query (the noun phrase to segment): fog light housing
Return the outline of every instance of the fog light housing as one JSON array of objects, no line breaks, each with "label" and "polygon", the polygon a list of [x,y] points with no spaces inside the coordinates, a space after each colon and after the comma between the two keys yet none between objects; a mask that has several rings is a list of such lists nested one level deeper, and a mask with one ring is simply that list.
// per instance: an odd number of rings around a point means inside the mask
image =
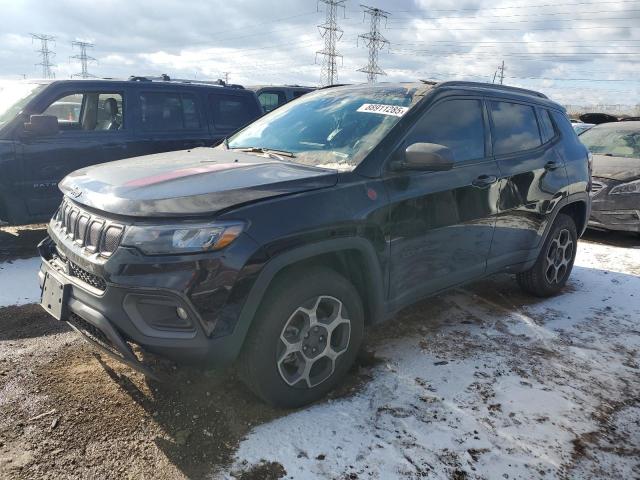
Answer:
[{"label": "fog light housing", "polygon": [[192,338],[196,333],[194,321],[198,318],[190,313],[187,305],[181,305],[181,299],[159,294],[132,294],[127,295],[123,303],[124,310],[138,330],[147,336],[161,338]]}]

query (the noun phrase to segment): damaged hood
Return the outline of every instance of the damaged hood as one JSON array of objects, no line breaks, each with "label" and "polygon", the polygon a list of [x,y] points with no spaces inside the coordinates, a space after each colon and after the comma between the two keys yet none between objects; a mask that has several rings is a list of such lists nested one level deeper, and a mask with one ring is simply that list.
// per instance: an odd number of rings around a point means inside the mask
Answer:
[{"label": "damaged hood", "polygon": [[263,155],[252,154],[218,148],[198,148],[192,150],[178,151],[145,156],[92,166],[75,171],[63,179],[59,186],[63,193],[78,203],[114,214],[144,217],[173,216],[192,216],[210,214],[232,207],[272,197],[296,193],[333,186],[337,181],[337,171],[297,164]]},{"label": "damaged hood", "polygon": [[640,177],[640,158],[619,157],[602,155],[593,155],[593,169],[592,176],[597,177],[621,181],[629,181],[634,179]]}]

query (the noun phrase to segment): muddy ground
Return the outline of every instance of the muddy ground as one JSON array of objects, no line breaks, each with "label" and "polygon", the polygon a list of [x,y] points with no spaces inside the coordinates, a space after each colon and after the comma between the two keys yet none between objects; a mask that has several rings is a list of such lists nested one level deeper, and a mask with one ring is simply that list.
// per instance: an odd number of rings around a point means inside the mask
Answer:
[{"label": "muddy ground", "polygon": [[[231,466],[238,444],[254,427],[292,413],[267,407],[255,398],[237,379],[232,370],[207,371],[177,366],[149,357],[156,368],[170,376],[169,383],[156,383],[108,358],[101,358],[65,324],[51,320],[36,304],[0,308],[0,478],[130,478],[141,479],[206,478]],[[421,303],[399,314],[396,320],[370,330],[363,351],[344,384],[323,403],[349,397],[362,391],[385,359],[376,357],[380,346],[393,339],[423,335],[426,349],[431,348],[426,340],[437,334],[439,325],[429,323],[428,318],[440,318],[447,304],[438,298]],[[640,465],[640,444],[628,444],[629,438],[637,438],[640,426],[618,425],[617,412],[640,408],[638,401],[640,394],[634,385],[622,400],[602,408],[600,421],[603,429],[589,436],[575,436],[574,445],[575,459],[620,450]],[[510,289],[508,298],[489,281],[469,286],[469,291],[479,295],[505,310],[520,309],[539,301]],[[2,231],[0,254],[7,260],[28,256],[33,245],[42,235],[42,229],[26,229],[16,235]],[[288,474],[278,461],[265,461],[230,474],[243,479],[280,478]],[[631,236],[591,233],[586,240],[622,246],[638,245],[637,239]],[[616,439],[625,428],[632,430],[623,446]],[[629,364],[638,369],[638,351],[630,353]],[[465,471],[453,469],[450,478],[467,478]],[[14,243],[5,243],[8,234]]]}]

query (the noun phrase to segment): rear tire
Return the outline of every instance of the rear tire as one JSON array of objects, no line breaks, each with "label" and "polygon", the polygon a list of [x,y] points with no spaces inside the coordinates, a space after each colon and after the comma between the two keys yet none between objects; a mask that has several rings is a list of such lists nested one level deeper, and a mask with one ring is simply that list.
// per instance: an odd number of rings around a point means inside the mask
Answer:
[{"label": "rear tire", "polygon": [[244,383],[265,402],[278,407],[298,407],[320,399],[340,382],[356,358],[363,337],[364,319],[362,303],[354,286],[346,279],[331,269],[320,267],[309,267],[294,270],[277,279],[270,287],[258,311],[245,341],[238,363],[238,372]]},{"label": "rear tire", "polygon": [[531,269],[517,274],[517,282],[524,291],[539,297],[548,297],[559,293],[565,285],[571,272],[575,260],[577,245],[577,235],[575,221],[568,215],[560,213],[556,218],[535,263]]}]

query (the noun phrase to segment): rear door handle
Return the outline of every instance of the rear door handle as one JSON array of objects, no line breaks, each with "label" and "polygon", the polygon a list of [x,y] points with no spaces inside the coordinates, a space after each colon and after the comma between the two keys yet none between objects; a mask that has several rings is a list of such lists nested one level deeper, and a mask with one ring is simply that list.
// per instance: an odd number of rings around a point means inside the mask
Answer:
[{"label": "rear door handle", "polygon": [[549,161],[544,165],[545,170],[552,171],[557,169],[558,167],[559,169],[559,165],[557,162],[553,161]]},{"label": "rear door handle", "polygon": [[487,187],[497,182],[497,177],[493,175],[482,175],[473,180],[472,185],[481,188]]}]

